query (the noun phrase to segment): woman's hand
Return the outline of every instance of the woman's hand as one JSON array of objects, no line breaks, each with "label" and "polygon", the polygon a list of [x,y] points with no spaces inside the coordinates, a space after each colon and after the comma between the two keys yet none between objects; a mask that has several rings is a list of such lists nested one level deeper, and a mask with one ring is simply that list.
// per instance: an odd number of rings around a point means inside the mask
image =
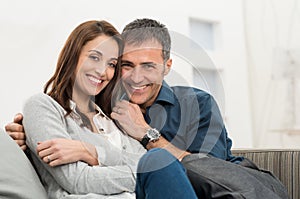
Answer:
[{"label": "woman's hand", "polygon": [[99,165],[96,148],[92,145],[78,140],[73,140],[61,138],[49,140],[43,142],[39,142],[37,148],[37,154],[43,161],[51,166],[57,166],[65,164],[72,163],[79,161],[83,161],[90,165]]}]

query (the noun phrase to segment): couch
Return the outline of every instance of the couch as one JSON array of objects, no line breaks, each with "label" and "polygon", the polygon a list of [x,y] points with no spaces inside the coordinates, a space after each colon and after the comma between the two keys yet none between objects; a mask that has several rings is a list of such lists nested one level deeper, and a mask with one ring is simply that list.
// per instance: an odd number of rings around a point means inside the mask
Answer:
[{"label": "couch", "polygon": [[[7,199],[30,199],[35,198],[42,199],[46,199],[47,197],[46,193],[38,177],[26,156],[16,143],[1,129],[0,130],[0,180],[0,198]],[[234,155],[243,156],[248,158],[255,162],[261,169],[265,169],[270,171],[281,180],[287,189],[291,199],[300,199],[300,193],[299,180],[300,170],[299,163],[300,150],[270,150],[262,149],[264,150],[244,149],[236,149],[232,151]]]},{"label": "couch", "polygon": [[48,198],[45,190],[40,181],[38,176],[26,155],[15,142],[16,141],[12,140],[4,130],[0,129],[0,198],[3,199],[46,199]]},{"label": "couch", "polygon": [[241,149],[234,149],[232,154],[239,156],[243,156],[251,160],[256,163],[259,168],[270,171],[277,177],[278,177],[285,186],[288,192],[291,199],[300,199],[300,182],[299,184],[300,178],[300,162],[299,158],[300,154],[300,149]]}]

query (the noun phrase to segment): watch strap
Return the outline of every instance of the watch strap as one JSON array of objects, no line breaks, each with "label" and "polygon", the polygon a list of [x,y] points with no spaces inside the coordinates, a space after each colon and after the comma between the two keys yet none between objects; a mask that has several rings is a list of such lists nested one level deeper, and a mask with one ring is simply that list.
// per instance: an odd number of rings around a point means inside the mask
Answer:
[{"label": "watch strap", "polygon": [[145,149],[148,143],[149,143],[150,139],[146,133],[145,135],[140,142]]}]

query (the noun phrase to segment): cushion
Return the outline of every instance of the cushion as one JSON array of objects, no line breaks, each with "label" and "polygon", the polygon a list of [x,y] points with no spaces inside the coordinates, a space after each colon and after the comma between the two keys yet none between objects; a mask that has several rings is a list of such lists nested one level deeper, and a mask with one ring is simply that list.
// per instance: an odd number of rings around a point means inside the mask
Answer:
[{"label": "cushion", "polygon": [[33,198],[46,199],[47,197],[45,190],[43,186],[40,181],[38,176],[26,155],[16,143],[10,137],[3,129],[0,129],[0,192],[0,198],[11,199],[31,199]]}]

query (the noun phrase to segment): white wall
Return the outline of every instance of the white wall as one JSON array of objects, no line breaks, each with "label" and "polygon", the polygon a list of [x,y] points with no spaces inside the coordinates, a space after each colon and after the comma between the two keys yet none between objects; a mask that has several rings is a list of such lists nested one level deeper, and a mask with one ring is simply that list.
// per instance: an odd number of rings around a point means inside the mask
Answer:
[{"label": "white wall", "polygon": [[[248,54],[249,72],[251,83],[251,88],[253,119],[254,146],[261,148],[299,148],[300,138],[299,118],[300,114],[299,103],[300,92],[299,81],[300,75],[299,71],[300,67],[300,6],[298,0],[245,0],[245,24],[247,36],[247,48]],[[295,65],[298,71],[290,71],[288,68],[291,63]],[[294,75],[294,89],[289,77]],[[287,55],[287,50],[291,50],[291,55]]]},{"label": "white wall", "polygon": [[[140,1],[136,0],[128,1],[107,1],[91,0],[87,1],[79,0],[51,0],[46,1],[32,0],[5,0],[1,1],[0,16],[1,37],[0,42],[1,61],[0,86],[1,96],[0,113],[0,125],[3,126],[12,119],[15,113],[22,111],[23,101],[34,93],[42,91],[43,86],[53,72],[58,54],[70,32],[83,21],[91,19],[104,19],[109,21],[121,31],[125,24],[139,17],[150,17],[165,23],[170,30],[183,35],[189,36],[189,26],[188,21],[189,17],[216,22],[219,26],[217,51],[209,54],[217,68],[221,68],[220,73],[225,94],[224,99],[220,99],[220,105],[222,109],[230,136],[234,141],[234,147],[252,147],[252,134],[250,106],[248,87],[247,66],[245,54],[244,29],[242,7],[242,0],[201,0],[179,1],[164,0]],[[181,67],[182,62],[178,60],[178,64],[174,63],[174,70],[179,71],[178,74],[185,74],[184,78],[189,84],[192,76],[192,69]]]}]

